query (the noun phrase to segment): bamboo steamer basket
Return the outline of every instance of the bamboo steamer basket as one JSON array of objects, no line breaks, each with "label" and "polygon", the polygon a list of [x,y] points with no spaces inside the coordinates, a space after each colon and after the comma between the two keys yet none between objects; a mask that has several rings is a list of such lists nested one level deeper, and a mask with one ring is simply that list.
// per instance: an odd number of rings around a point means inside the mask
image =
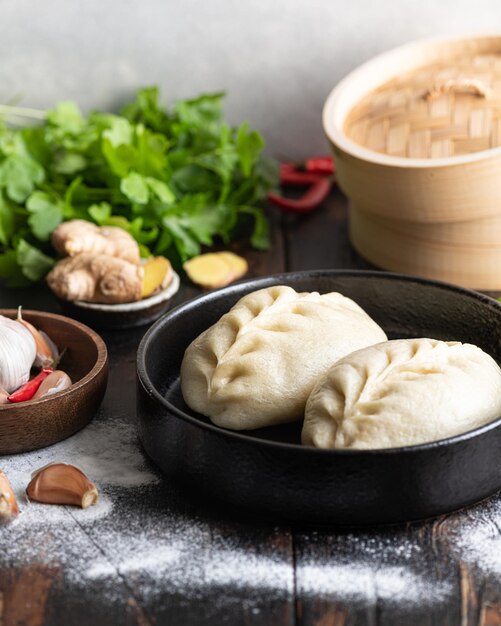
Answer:
[{"label": "bamboo steamer basket", "polygon": [[430,278],[436,278],[478,289],[499,290],[501,283],[499,275],[501,270],[501,245],[458,245],[438,241],[434,236],[419,238],[408,228],[410,223],[387,219],[352,208],[350,219],[350,237],[353,247],[363,256],[372,263],[389,270],[419,275]]},{"label": "bamboo steamer basket", "polygon": [[482,36],[411,43],[376,57],[347,76],[329,95],[323,110],[324,129],[332,145],[339,184],[351,201],[350,239],[359,253],[379,267],[451,281],[471,288],[501,290],[501,36]]}]

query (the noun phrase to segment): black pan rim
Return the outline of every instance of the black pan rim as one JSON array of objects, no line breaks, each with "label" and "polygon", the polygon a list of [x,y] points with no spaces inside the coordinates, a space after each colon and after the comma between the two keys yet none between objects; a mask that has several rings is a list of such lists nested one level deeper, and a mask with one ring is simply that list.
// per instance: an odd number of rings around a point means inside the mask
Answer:
[{"label": "black pan rim", "polygon": [[145,392],[170,413],[196,427],[232,441],[277,449],[301,455],[312,455],[336,458],[342,456],[361,457],[365,458],[370,457],[418,454],[436,449],[452,447],[501,427],[501,416],[482,426],[451,437],[416,445],[376,449],[325,449],[258,438],[235,430],[224,429],[214,424],[202,422],[197,418],[179,409],[163,397],[152,383],[147,373],[146,360],[149,345],[161,327],[189,307],[200,301],[212,301],[229,292],[253,285],[258,289],[287,280],[292,277],[315,278],[338,276],[351,277],[375,277],[385,280],[399,280],[409,283],[418,283],[461,294],[467,297],[476,299],[493,309],[501,311],[501,303],[486,295],[474,290],[437,280],[399,273],[371,270],[320,269],[286,272],[239,281],[229,286],[199,295],[176,306],[155,322],[144,335],[138,347],[136,363],[138,379]]}]

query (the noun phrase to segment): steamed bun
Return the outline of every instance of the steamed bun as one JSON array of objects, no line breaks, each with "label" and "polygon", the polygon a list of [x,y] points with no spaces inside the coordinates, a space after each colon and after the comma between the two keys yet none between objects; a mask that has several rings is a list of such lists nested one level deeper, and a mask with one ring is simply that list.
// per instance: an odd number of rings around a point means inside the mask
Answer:
[{"label": "steamed bun", "polygon": [[318,381],[307,402],[302,437],[302,443],[322,448],[378,449],[419,444],[453,436],[490,422],[501,415],[501,369],[490,356],[475,345],[424,339],[390,341],[359,350],[340,360]]},{"label": "steamed bun", "polygon": [[337,360],[354,350],[386,340],[385,332],[352,300],[337,293],[298,293],[288,286],[272,286],[246,295],[215,324],[194,340],[186,350],[181,367],[181,386],[184,399],[190,408],[211,418],[216,425],[232,429],[253,429],[296,420],[302,418],[307,397],[318,378]]}]

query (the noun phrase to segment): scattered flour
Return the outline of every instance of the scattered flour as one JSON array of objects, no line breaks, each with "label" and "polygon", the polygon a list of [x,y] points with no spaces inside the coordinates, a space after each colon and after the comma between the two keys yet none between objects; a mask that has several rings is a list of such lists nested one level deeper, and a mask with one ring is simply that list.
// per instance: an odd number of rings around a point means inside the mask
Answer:
[{"label": "scattered flour", "polygon": [[[172,488],[154,472],[146,461],[138,442],[134,425],[115,418],[97,417],[90,425],[72,437],[51,447],[29,453],[2,457],[1,466],[8,476],[19,502],[21,513],[13,522],[1,529],[4,539],[10,545],[8,557],[12,565],[20,566],[39,563],[62,570],[66,582],[78,587],[95,584],[112,595],[121,592],[116,580],[135,581],[134,587],[138,595],[162,594],[166,591],[196,594],[213,587],[232,587],[238,590],[252,588],[275,591],[280,595],[293,593],[293,574],[288,555],[271,558],[246,549],[237,531],[233,537],[213,536],[212,524],[201,520],[196,514],[186,514],[179,490]],[[42,504],[26,501],[25,489],[34,470],[54,461],[71,463],[81,468],[98,486],[100,498],[97,504],[84,510],[74,507]],[[140,501],[145,510],[136,507]],[[147,499],[144,490],[149,490]]]},{"label": "scattered flour", "polygon": [[[262,555],[258,556],[246,553],[243,549],[235,549],[228,544],[227,548],[207,552],[200,545],[190,544],[189,532],[185,540],[175,540],[171,546],[151,547],[139,559],[137,555],[129,555],[122,559],[117,569],[125,577],[140,575],[153,576],[162,582],[163,586],[171,591],[188,592],[230,587],[236,590],[252,589],[270,593],[292,592],[293,584],[293,577],[290,563]],[[113,574],[115,570],[110,563],[103,562],[91,564],[86,573],[90,580],[102,580]],[[205,555],[201,558],[201,547]]]},{"label": "scattered flour", "polygon": [[[444,605],[455,591],[447,580],[441,580],[425,558],[429,551],[418,532],[409,532],[401,527],[359,531],[306,531],[299,533],[295,574],[292,566],[291,547],[283,544],[285,528],[242,521],[226,521],[222,511],[219,523],[167,479],[161,480],[145,460],[137,440],[134,425],[124,420],[99,416],[86,428],[69,439],[44,450],[2,458],[2,467],[9,477],[20,502],[21,513],[15,521],[1,530],[3,538],[9,546],[7,566],[40,563],[60,569],[66,583],[80,589],[93,585],[109,598],[119,603],[124,586],[139,601],[176,593],[188,598],[209,596],[219,588],[248,599],[250,590],[258,597],[284,599],[297,592],[299,597],[322,597],[349,603],[371,598],[390,607],[398,604],[412,607]],[[476,566],[484,575],[501,581],[501,495],[460,514],[460,523],[454,524],[455,516],[446,517],[447,531],[443,538],[453,559]],[[23,493],[33,470],[53,461],[70,462],[82,468],[98,486],[101,496],[98,504],[85,510],[26,502]],[[258,602],[248,609],[257,614],[261,608]]]},{"label": "scattered flour", "polygon": [[[136,438],[136,432],[133,425],[115,420],[95,418],[88,426],[71,437],[57,444],[34,452],[1,457],[1,467],[8,476],[19,503],[21,513],[12,524],[21,525],[55,523],[73,523],[72,516],[79,521],[91,521],[107,515],[111,509],[112,503],[105,491],[111,486],[128,487],[137,487],[157,482],[161,479],[147,468]],[[52,462],[64,462],[71,463],[82,469],[92,481],[96,483],[100,492],[100,497],[96,505],[83,510],[77,508],[54,505],[46,505],[26,501],[25,492],[33,471]]]},{"label": "scattered flour", "polygon": [[408,605],[420,605],[425,599],[429,606],[431,603],[444,602],[452,590],[450,583],[433,581],[428,580],[407,566],[384,566],[380,568],[369,562],[363,565],[359,563],[342,565],[325,563],[321,564],[307,563],[299,572],[302,592],[306,595],[334,598],[346,602],[360,601],[369,597],[374,596],[386,602],[399,604],[404,602]]},{"label": "scattered flour", "polygon": [[323,598],[341,604],[369,605],[383,602],[386,607],[403,606],[417,610],[424,605],[437,607],[445,605],[453,590],[449,581],[437,579],[436,573],[427,558],[427,551],[419,532],[401,525],[354,530],[312,531],[299,536],[296,579],[296,587],[300,597]]},{"label": "scattered flour", "polygon": [[452,554],[461,561],[476,568],[480,571],[482,576],[491,579],[499,584],[501,580],[501,494],[497,494],[488,500],[466,511],[462,516],[461,523],[456,526],[448,527],[447,531],[449,547]]}]

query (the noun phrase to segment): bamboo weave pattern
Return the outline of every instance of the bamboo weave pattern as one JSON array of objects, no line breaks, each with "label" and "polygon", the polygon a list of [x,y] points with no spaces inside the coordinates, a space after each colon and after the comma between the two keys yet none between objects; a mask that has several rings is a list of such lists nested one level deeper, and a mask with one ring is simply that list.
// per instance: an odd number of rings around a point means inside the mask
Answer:
[{"label": "bamboo weave pattern", "polygon": [[501,54],[478,53],[474,55],[460,56],[448,61],[425,66],[409,74],[405,74],[383,85],[363,98],[349,114],[344,129],[345,134],[355,142],[374,151],[394,156],[413,158],[440,158],[466,154],[501,146]]}]

